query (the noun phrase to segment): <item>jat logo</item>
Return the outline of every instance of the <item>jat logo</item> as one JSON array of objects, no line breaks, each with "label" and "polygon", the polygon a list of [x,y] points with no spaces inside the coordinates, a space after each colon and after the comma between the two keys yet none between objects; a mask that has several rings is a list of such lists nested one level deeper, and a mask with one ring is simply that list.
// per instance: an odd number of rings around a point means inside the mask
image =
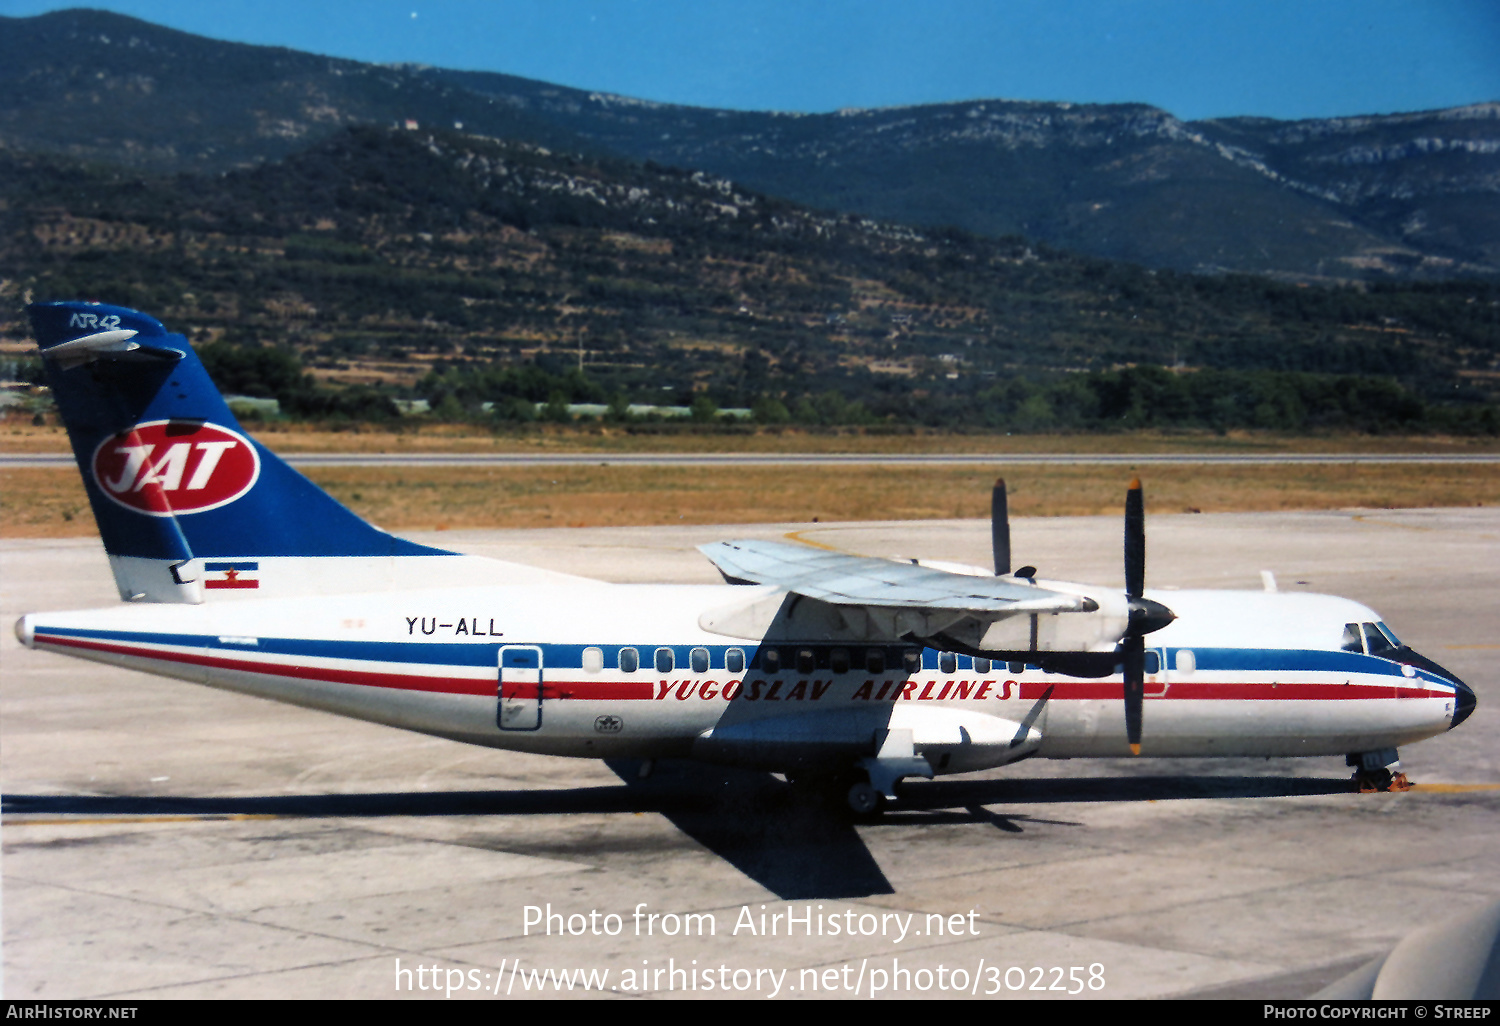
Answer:
[{"label": "jat logo", "polygon": [[141,424],[105,440],[95,451],[92,460],[93,479],[107,496],[124,507],[155,517],[198,513],[221,507],[243,496],[256,482],[261,467],[257,452],[244,436],[224,428],[199,421],[156,421]]}]

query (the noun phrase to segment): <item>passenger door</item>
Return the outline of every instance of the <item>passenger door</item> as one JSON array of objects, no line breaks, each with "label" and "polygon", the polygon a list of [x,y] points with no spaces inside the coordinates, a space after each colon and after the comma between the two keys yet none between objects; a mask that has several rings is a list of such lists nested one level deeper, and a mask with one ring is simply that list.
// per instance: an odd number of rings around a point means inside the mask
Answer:
[{"label": "passenger door", "polygon": [[535,646],[504,646],[499,649],[499,674],[497,724],[501,730],[532,731],[540,729],[542,713],[542,650]]}]

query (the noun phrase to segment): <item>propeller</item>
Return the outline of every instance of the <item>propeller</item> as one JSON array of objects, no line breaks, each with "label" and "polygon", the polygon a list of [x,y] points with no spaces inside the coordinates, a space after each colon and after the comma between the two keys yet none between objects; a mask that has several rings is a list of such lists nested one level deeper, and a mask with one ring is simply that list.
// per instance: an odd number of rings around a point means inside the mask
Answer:
[{"label": "propeller", "polygon": [[[992,549],[996,576],[1005,576],[1011,574],[1011,551],[1008,521],[1008,507],[1006,486],[1003,479],[997,479],[992,492]],[[1027,565],[1017,569],[1013,575],[1018,578],[1034,578],[1037,572],[1036,567]]]},{"label": "propeller", "polygon": [[1144,637],[1135,630],[1137,621],[1136,604],[1142,597],[1144,589],[1145,552],[1143,495],[1139,478],[1134,478],[1127,493],[1125,510],[1124,559],[1126,594],[1129,601],[1129,617],[1123,644],[1124,702],[1127,738],[1133,755],[1139,755],[1142,729],[1142,713],[1144,690]]},{"label": "propeller", "polygon": [[1176,617],[1169,608],[1155,601],[1144,599],[1145,559],[1144,505],[1141,482],[1137,477],[1130,483],[1125,506],[1124,554],[1125,581],[1129,612],[1127,625],[1122,641],[1125,717],[1128,742],[1133,755],[1140,755],[1145,666],[1145,635],[1166,626]]},{"label": "propeller", "polygon": [[992,549],[996,576],[1004,576],[1010,573],[1011,557],[1006,486],[1003,477],[996,480],[992,493]]},{"label": "propeller", "polygon": [[[1123,665],[1123,689],[1127,735],[1132,754],[1140,755],[1145,668],[1145,635],[1162,628],[1175,619],[1175,614],[1163,604],[1144,598],[1145,574],[1145,533],[1143,492],[1139,477],[1130,483],[1125,509],[1124,550],[1125,588],[1128,605],[1128,620],[1121,640],[1120,653]],[[1011,553],[1006,485],[1003,478],[996,480],[992,493],[992,545],[995,574],[1003,577],[1011,573]],[[1032,578],[1037,573],[1035,567],[1027,566],[1014,571],[1017,578]],[[1033,710],[1033,717],[1050,696],[1050,689]]]}]

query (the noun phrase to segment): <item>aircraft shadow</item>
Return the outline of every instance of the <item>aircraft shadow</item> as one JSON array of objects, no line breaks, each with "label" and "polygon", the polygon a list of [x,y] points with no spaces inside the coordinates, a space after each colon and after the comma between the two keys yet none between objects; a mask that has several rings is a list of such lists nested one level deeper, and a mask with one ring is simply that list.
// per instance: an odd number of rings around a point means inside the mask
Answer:
[{"label": "aircraft shadow", "polygon": [[271,795],[246,797],[6,795],[0,798],[0,811],[9,814],[41,814],[115,816],[181,816],[230,817],[234,816],[371,817],[502,815],[546,815],[576,813],[626,813],[663,811],[623,786],[503,791],[385,792],[350,794]]},{"label": "aircraft shadow", "polygon": [[[207,797],[187,796],[9,795],[0,796],[0,813],[46,815],[235,817],[256,815],[297,817],[500,816],[654,812],[782,899],[850,898],[895,892],[849,818],[830,805],[794,798],[789,787],[769,774],[664,760],[643,780],[636,760],[608,760],[606,764],[622,779],[620,785],[556,789]],[[986,825],[1002,833],[1023,833],[1029,825],[1080,826],[1075,822],[990,810],[987,806],[1313,796],[1351,793],[1349,780],[1274,776],[1144,776],[960,781],[909,781],[901,786],[901,801],[880,819],[862,829],[952,824]]]},{"label": "aircraft shadow", "polygon": [[677,828],[782,899],[849,898],[895,892],[849,819],[813,802],[793,800],[789,787],[768,773],[712,767],[669,760],[660,760],[649,778],[639,778],[639,760],[605,760],[630,790],[643,796],[662,795],[691,796],[696,800],[672,804],[660,811]]},{"label": "aircraft shadow", "polygon": [[907,780],[901,787],[901,809],[948,809],[978,805],[1121,802],[1172,800],[1314,796],[1351,793],[1354,789],[1349,778],[1335,779],[1280,776],[1173,776],[1004,779],[961,781],[933,781]]}]

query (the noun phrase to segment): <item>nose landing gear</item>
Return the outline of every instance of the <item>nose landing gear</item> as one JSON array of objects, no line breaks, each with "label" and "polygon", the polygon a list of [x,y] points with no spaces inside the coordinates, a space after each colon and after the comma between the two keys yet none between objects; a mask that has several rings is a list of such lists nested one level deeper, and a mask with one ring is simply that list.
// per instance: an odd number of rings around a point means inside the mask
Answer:
[{"label": "nose landing gear", "polygon": [[1411,790],[1413,784],[1401,769],[1397,749],[1384,749],[1372,752],[1352,753],[1346,756],[1346,764],[1356,768],[1351,780],[1359,793],[1400,792]]},{"label": "nose landing gear", "polygon": [[1393,773],[1388,769],[1382,768],[1375,771],[1356,770],[1352,779],[1359,793],[1400,792],[1410,790],[1413,785],[1404,772]]}]

